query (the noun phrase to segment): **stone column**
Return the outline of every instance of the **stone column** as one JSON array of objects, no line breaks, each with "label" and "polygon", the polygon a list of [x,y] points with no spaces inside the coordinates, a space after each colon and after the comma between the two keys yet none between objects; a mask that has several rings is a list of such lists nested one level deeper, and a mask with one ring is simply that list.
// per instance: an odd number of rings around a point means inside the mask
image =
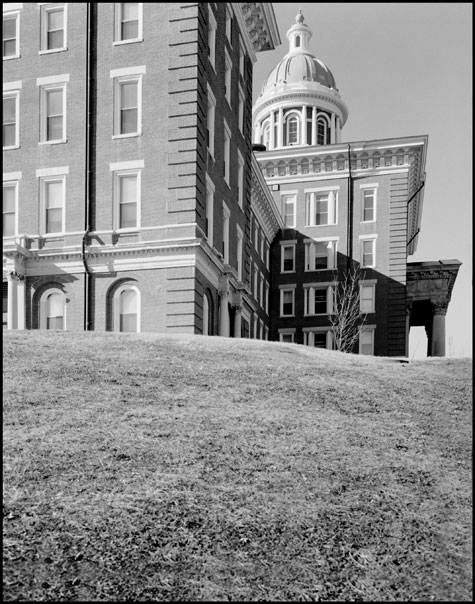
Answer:
[{"label": "stone column", "polygon": [[18,307],[17,286],[18,281],[17,279],[17,275],[14,271],[10,271],[7,276],[8,286],[8,305],[7,310],[8,314],[7,321],[7,329],[12,330],[17,328],[17,311]]},{"label": "stone column", "polygon": [[234,310],[234,338],[241,338],[241,332],[242,310],[242,297],[240,293],[236,292],[233,296],[233,301],[232,306]]},{"label": "stone column", "polygon": [[255,127],[254,136],[254,141],[256,144],[260,144],[261,142],[261,123],[259,122],[257,122]]},{"label": "stone column", "polygon": [[25,278],[22,274],[18,276],[17,291],[17,329],[25,330]]},{"label": "stone column", "polygon": [[301,144],[307,145],[308,144],[307,137],[307,107],[306,105],[302,105],[302,129]]},{"label": "stone column", "polygon": [[316,134],[317,136],[316,127],[316,118],[317,108],[314,106],[312,109],[312,126],[311,139],[311,143],[314,147],[317,143],[317,141]]},{"label": "stone column", "polygon": [[337,115],[336,120],[336,143],[340,143],[341,141],[341,124],[340,119]]},{"label": "stone column", "polygon": [[270,111],[270,121],[269,142],[269,146],[271,150],[275,148],[275,115],[274,111]]},{"label": "stone column", "polygon": [[432,319],[432,329],[431,356],[437,356],[441,357],[445,356],[445,317],[447,309],[446,305],[442,303],[433,303],[434,309]]},{"label": "stone column", "polygon": [[278,141],[277,143],[278,147],[282,147],[284,145],[283,128],[283,108],[281,107],[279,108],[278,119]]},{"label": "stone column", "polygon": [[330,127],[330,143],[334,145],[337,141],[336,140],[336,117],[334,113],[331,114]]},{"label": "stone column", "polygon": [[230,294],[228,278],[225,275],[219,278],[219,335],[225,337],[229,337],[230,335],[229,299]]},{"label": "stone column", "polygon": [[412,302],[408,302],[406,305],[406,331],[405,352],[405,356],[409,356],[409,342],[410,326],[410,322],[412,310],[412,306],[413,306]]}]

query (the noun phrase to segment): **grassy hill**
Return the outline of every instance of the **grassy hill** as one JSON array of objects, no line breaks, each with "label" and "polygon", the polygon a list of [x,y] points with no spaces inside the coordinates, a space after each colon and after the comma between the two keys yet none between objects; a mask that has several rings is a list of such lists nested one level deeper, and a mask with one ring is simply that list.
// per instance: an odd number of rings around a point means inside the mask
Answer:
[{"label": "grassy hill", "polygon": [[418,600],[471,601],[471,443],[472,359],[431,359],[401,363],[394,359],[363,357],[287,344],[193,336],[42,332],[4,332],[4,600],[76,601],[171,600],[411,601]]}]

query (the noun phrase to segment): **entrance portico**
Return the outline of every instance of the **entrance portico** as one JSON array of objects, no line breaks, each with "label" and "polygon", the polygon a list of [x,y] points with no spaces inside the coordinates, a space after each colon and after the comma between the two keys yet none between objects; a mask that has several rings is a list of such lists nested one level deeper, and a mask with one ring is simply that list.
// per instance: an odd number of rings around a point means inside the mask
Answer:
[{"label": "entrance portico", "polygon": [[445,318],[453,287],[461,262],[457,260],[440,260],[433,262],[415,262],[407,264],[407,342],[409,337],[409,330],[411,326],[424,326],[428,339],[427,356],[445,356]]}]

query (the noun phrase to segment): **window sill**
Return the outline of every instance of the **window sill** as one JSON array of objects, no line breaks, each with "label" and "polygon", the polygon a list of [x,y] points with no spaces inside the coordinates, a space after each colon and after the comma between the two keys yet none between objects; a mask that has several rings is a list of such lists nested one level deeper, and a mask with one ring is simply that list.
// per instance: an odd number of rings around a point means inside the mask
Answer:
[{"label": "window sill", "polygon": [[3,147],[3,151],[18,149],[20,148],[20,145],[15,145],[13,146]]},{"label": "window sill", "polygon": [[46,55],[55,53],[59,52],[63,52],[68,51],[68,47],[63,47],[63,48],[44,50],[40,50],[38,54],[41,55]]},{"label": "window sill", "polygon": [[295,318],[295,315],[280,315],[280,318]]},{"label": "window sill", "polygon": [[132,227],[134,228],[124,229],[116,229],[111,233],[114,235],[127,235],[138,234],[140,230],[140,227]]},{"label": "window sill", "polygon": [[118,139],[122,139],[138,137],[142,136],[142,134],[141,132],[138,132],[134,133],[120,134],[112,135],[112,139],[114,140]]},{"label": "window sill", "polygon": [[63,240],[66,233],[65,232],[62,232],[58,233],[44,234],[40,236],[41,239],[45,239],[49,241],[59,240]]},{"label": "window sill", "polygon": [[45,145],[49,145],[64,144],[68,142],[67,138],[63,140],[45,141],[41,141],[37,144],[41,146]]},{"label": "window sill", "polygon": [[18,55],[4,56],[3,59],[4,61],[8,61],[9,60],[21,58],[21,56],[19,53]]},{"label": "window sill", "polygon": [[119,46],[127,44],[142,42],[143,42],[143,37],[141,38],[130,39],[124,40],[114,41],[113,44],[113,46]]},{"label": "window sill", "polygon": [[372,220],[364,221],[361,221],[361,224],[372,224],[376,223],[376,219]]}]

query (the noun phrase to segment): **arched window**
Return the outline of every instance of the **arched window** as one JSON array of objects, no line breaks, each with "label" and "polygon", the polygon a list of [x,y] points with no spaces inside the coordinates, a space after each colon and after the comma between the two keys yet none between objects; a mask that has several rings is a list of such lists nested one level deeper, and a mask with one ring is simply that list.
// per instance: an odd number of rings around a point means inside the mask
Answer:
[{"label": "arched window", "polygon": [[42,296],[40,300],[40,328],[50,330],[65,330],[65,300],[63,291],[55,288],[47,290]]},{"label": "arched window", "polygon": [[203,296],[203,326],[202,331],[203,335],[213,335],[213,314],[212,310],[213,308],[212,299],[209,291],[206,291]]},{"label": "arched window", "polygon": [[330,141],[328,121],[323,117],[321,116],[317,118],[317,144],[322,145],[329,144]]},{"label": "arched window", "polygon": [[118,288],[114,294],[113,307],[113,318],[114,316],[113,327],[114,331],[121,332],[140,332],[140,292],[137,287],[127,284]]},{"label": "arched window", "polygon": [[263,126],[262,134],[261,139],[261,143],[266,146],[266,149],[269,150],[270,140],[270,125],[269,121],[266,121]]},{"label": "arched window", "polygon": [[297,35],[295,39],[295,46],[296,48],[300,47],[300,36]]},{"label": "arched window", "polygon": [[291,145],[299,143],[299,120],[296,115],[292,115],[287,119],[286,126],[287,126],[286,131],[286,145]]}]

